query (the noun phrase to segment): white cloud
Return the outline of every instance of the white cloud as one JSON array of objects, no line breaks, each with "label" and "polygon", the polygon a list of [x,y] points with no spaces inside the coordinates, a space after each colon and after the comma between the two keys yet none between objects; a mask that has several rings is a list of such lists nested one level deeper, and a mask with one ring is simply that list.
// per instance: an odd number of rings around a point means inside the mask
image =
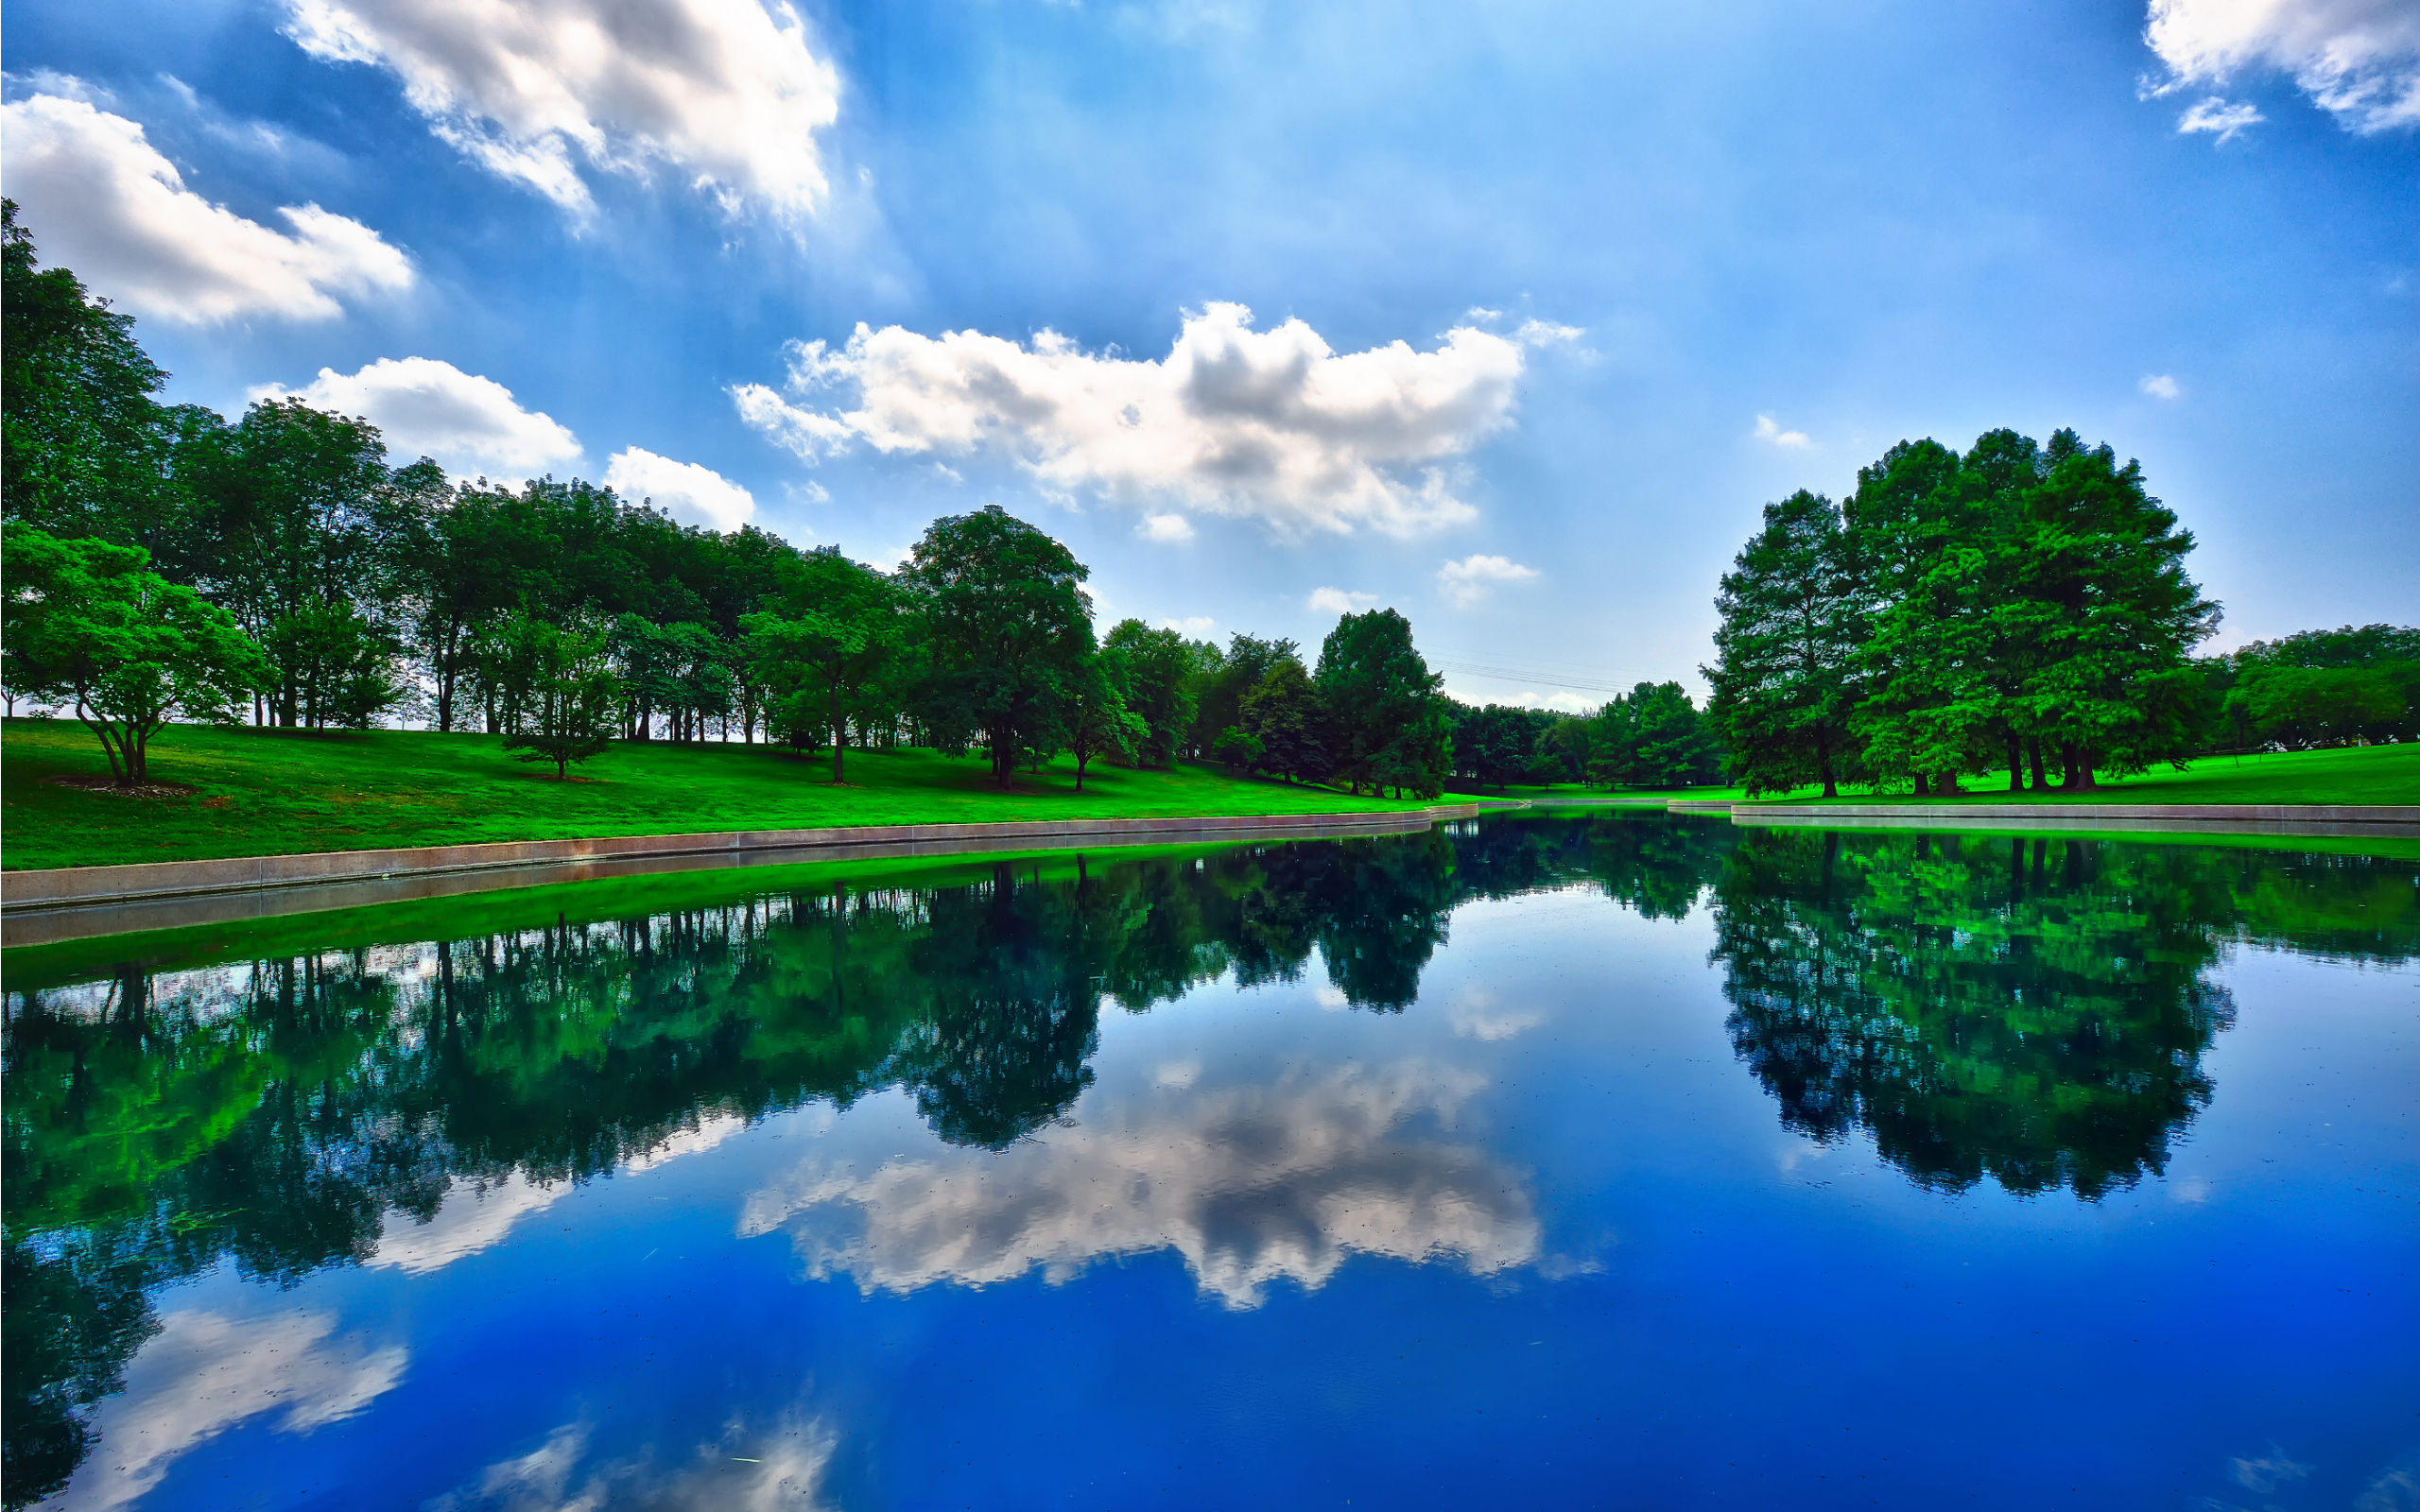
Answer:
[{"label": "white cloud", "polygon": [[1533,580],[1542,575],[1535,569],[1515,563],[1502,556],[1475,554],[1460,561],[1447,561],[1436,576],[1446,599],[1458,608],[1470,608],[1485,600],[1495,585]]},{"label": "white cloud", "polygon": [[1585,334],[1583,328],[1530,318],[1514,331],[1513,339],[1524,345],[1538,348],[1575,342]]},{"label": "white cloud", "polygon": [[159,1333],[146,1344],[127,1369],[125,1391],[103,1401],[96,1423],[109,1449],[98,1455],[56,1501],[44,1503],[64,1512],[98,1512],[137,1502],[164,1478],[174,1460],[201,1442],[259,1415],[283,1411],[274,1431],[301,1435],[344,1419],[401,1383],[409,1356],[400,1346],[372,1349],[358,1336],[338,1336],[335,1318],[326,1313],[288,1312],[259,1319],[240,1318],[207,1310],[182,1310],[164,1315]]},{"label": "white cloud", "polygon": [[939,1282],[977,1285],[1011,1280],[1039,1268],[1047,1283],[1066,1282],[1097,1261],[1175,1248],[1205,1292],[1235,1310],[1259,1306],[1271,1281],[1319,1288],[1356,1252],[1416,1263],[1455,1260],[1473,1276],[1491,1276],[1539,1259],[1542,1231],[1525,1178],[1477,1150],[1408,1135],[1429,1123],[1448,1127],[1482,1081],[1466,1071],[1405,1064],[1373,1075],[1350,1067],[1315,1081],[1291,1075],[1277,1085],[1205,1090],[1180,1074],[1159,1082],[1150,1098],[997,1154],[954,1149],[918,1160],[896,1158],[869,1172],[814,1158],[744,1204],[741,1232],[788,1231],[812,1278],[847,1273],[864,1289],[904,1293]]},{"label": "white cloud", "polygon": [[347,376],[323,368],[312,383],[296,391],[275,384],[252,389],[250,399],[295,398],[322,410],[369,419],[385,436],[392,460],[432,456],[458,479],[483,474],[504,480],[530,476],[580,456],[582,448],[574,434],[544,413],[525,410],[507,387],[488,378],[465,373],[441,359],[382,358]]},{"label": "white cloud", "polygon": [[1308,596],[1306,603],[1309,611],[1322,613],[1352,614],[1375,605],[1378,595],[1329,587],[1322,587],[1314,590]]},{"label": "white cloud", "polygon": [[[2169,72],[2151,93],[2164,95],[2189,88],[2225,84],[2242,70],[2268,66],[2287,72],[2320,105],[2356,131],[2371,132],[2420,124],[2420,8],[2406,0],[2151,0],[2144,38]],[[2250,113],[2232,127],[2192,122],[2224,103],[2213,98],[2187,112],[2179,129],[2218,131],[2221,141],[2260,117]],[[2250,106],[2223,108],[2250,112]]]},{"label": "white cloud", "polygon": [[1207,635],[1219,623],[1211,616],[1198,615],[1178,619],[1163,620],[1164,627],[1176,630],[1185,636],[1197,638]]},{"label": "white cloud", "polygon": [[[1245,306],[1216,302],[1187,316],[1167,357],[1148,362],[1089,352],[1046,329],[1026,345],[968,330],[930,337],[892,326],[876,332],[861,324],[844,348],[792,343],[786,398],[762,384],[731,390],[743,420],[811,462],[861,442],[886,454],[994,454],[1021,467],[1046,490],[1257,518],[1284,536],[1373,528],[1400,536],[1472,518],[1476,511],[1451,490],[1446,466],[1510,424],[1526,352],[1521,342],[1465,325],[1448,333],[1441,349],[1419,352],[1404,342],[1340,355],[1299,318],[1257,332]],[[854,390],[855,407],[813,408],[813,396],[827,388]]]},{"label": "white cloud", "polygon": [[1189,542],[1195,539],[1196,532],[1188,520],[1181,514],[1168,513],[1146,516],[1137,530],[1146,539],[1156,542],[1170,543]]},{"label": "white cloud", "polygon": [[2152,374],[2143,376],[2138,385],[2140,391],[2146,395],[2163,400],[2175,400],[2181,396],[2181,388],[2176,379],[2169,374]]},{"label": "white cloud", "polygon": [[2180,116],[2177,129],[2180,134],[2211,133],[2221,145],[2230,140],[2251,126],[2261,123],[2266,118],[2250,103],[2229,103],[2220,96],[2214,95],[2190,107]]},{"label": "white cloud", "polygon": [[1779,447],[1791,449],[1804,448],[1811,443],[1806,432],[1793,430],[1783,431],[1770,415],[1758,414],[1754,435]]},{"label": "white cloud", "polygon": [[311,204],[281,208],[290,234],[250,220],[186,189],[179,170],[148,143],[143,126],[75,97],[41,93],[0,107],[0,130],[8,145],[0,182],[20,204],[46,263],[72,268],[90,287],[142,315],[178,323],[207,324],[254,315],[304,319],[330,318],[341,313],[339,296],[359,297],[408,288],[415,277],[408,258],[368,227]]},{"label": "white cloud", "polygon": [[612,456],[604,482],[628,499],[648,499],[677,518],[721,531],[735,530],[752,516],[755,507],[751,491],[699,464],[679,462],[633,446]]},{"label": "white cloud", "polygon": [[478,163],[584,217],[594,204],[573,155],[596,169],[644,177],[654,163],[666,164],[735,215],[753,205],[792,219],[815,209],[829,191],[815,134],[837,120],[840,80],[832,63],[811,51],[804,25],[790,5],[754,0],[286,0],[287,32],[307,53],[327,61],[373,63],[391,70],[438,136]]}]

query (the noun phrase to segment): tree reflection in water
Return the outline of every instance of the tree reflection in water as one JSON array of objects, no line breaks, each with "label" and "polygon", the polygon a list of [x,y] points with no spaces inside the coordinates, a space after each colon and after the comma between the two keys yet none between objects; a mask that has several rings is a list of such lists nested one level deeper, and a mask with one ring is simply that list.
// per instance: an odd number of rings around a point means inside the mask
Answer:
[{"label": "tree reflection in water", "polygon": [[1404,1012],[1459,903],[1549,888],[1588,887],[1650,919],[1685,919],[1710,898],[1734,1045],[1794,1127],[1824,1141],[1869,1128],[1884,1157],[1927,1185],[2099,1194],[2161,1169],[2174,1135],[2214,1093],[2198,1059],[2230,1012],[2209,969],[2235,940],[2377,960],[2408,959],[2420,936],[2411,862],[2261,850],[1737,830],[1714,820],[1605,815],[1505,816],[1406,837],[1234,848],[1193,856],[1016,861],[893,888],[780,892],[612,920],[493,919],[519,904],[465,903],[483,927],[459,938],[145,967],[49,987],[12,960],[6,1021],[6,1481],[11,1507],[56,1490],[91,1449],[90,1413],[157,1325],[149,1295],[222,1262],[274,1284],[375,1255],[383,1235],[432,1217],[456,1185],[580,1181],[720,1124],[901,1087],[942,1140],[1001,1151],[1062,1118],[1088,1085],[1103,1011],[1141,1012],[1223,975],[1243,986],[1300,979],[1316,954],[1332,987],[1357,1008]]}]

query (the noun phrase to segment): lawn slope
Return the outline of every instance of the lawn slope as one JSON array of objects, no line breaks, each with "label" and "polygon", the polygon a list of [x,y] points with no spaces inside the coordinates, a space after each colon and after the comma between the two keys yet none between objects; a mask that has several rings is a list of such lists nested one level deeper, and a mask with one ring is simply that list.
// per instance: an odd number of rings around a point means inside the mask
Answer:
[{"label": "lawn slope", "polygon": [[1070,763],[1062,761],[1003,791],[992,783],[982,761],[915,750],[850,753],[847,787],[831,786],[829,754],[799,758],[760,747],[616,745],[562,782],[550,770],[514,760],[495,736],[383,730],[345,735],[188,726],[168,730],[151,746],[151,781],[195,787],[192,797],[137,799],[60,785],[52,778],[107,776],[98,743],[74,721],[9,720],[0,737],[0,864],[11,869],[495,841],[848,825],[1096,817],[1360,812],[1422,806],[1236,777],[1191,764],[1165,772],[1091,766],[1078,794]]},{"label": "lawn slope", "polygon": [[2124,779],[2104,779],[2092,790],[2008,793],[2004,774],[1966,778],[1960,798],[1918,797],[1904,791],[1881,794],[1850,785],[1836,799],[1824,799],[1812,785],[1789,794],[1764,794],[1752,800],[1740,788],[1710,786],[1657,792],[1591,789],[1573,784],[1511,787],[1509,797],[1545,802],[1609,799],[1658,805],[1669,799],[1856,804],[1940,802],[2321,805],[2420,805],[2420,743],[2388,746],[2198,759],[2184,772],[2163,767]]}]

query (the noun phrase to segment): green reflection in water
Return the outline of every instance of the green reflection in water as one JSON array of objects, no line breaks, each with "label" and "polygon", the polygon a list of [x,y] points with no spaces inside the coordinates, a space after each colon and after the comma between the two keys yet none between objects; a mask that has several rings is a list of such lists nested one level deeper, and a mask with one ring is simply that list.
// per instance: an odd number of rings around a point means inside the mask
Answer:
[{"label": "green reflection in water", "polygon": [[287,920],[182,955],[136,936],[147,959],[49,986],[11,959],[5,1043],[6,1496],[18,1506],[60,1486],[91,1448],[88,1415],[154,1328],[149,1293],[223,1262],[275,1284],[372,1255],[391,1214],[430,1217],[455,1182],[581,1180],[701,1125],[901,1087],[942,1140],[1001,1149],[1061,1118],[1088,1085],[1103,1011],[1141,1012],[1228,972],[1243,986],[1300,978],[1316,952],[1332,985],[1358,1008],[1405,1011],[1461,902],[1579,885],[1652,919],[1683,919],[1710,902],[1734,1045],[1793,1127],[1825,1141],[1870,1129],[1884,1158],[1925,1185],[2098,1195],[2161,1169],[2174,1136],[2215,1094],[2199,1060],[2230,1011],[2210,969],[2235,940],[2383,962],[2420,949],[2419,863],[2362,856],[2079,840],[2028,841],[1737,829],[1710,820],[1600,815],[1489,818],[1414,836],[999,864],[775,885],[742,872],[650,884],[644,909],[631,888],[562,889],[415,909],[409,939],[342,921],[339,946],[312,947],[309,920]]}]

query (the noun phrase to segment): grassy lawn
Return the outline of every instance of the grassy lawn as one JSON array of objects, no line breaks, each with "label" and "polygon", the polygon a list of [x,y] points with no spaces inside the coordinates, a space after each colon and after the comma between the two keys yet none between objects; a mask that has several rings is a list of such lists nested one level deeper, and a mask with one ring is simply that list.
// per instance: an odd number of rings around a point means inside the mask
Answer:
[{"label": "grassy lawn", "polygon": [[[2089,791],[2007,792],[2005,773],[1965,779],[1963,799],[2007,803],[2344,804],[2420,804],[2420,744],[2201,759],[2182,772],[2164,768],[2124,779],[2102,779],[2103,785]],[[1815,784],[1789,794],[1765,794],[1753,800],[1738,787],[1701,787],[1653,792],[1587,788],[1577,784],[1512,785],[1509,797],[1541,802],[1584,799],[1662,806],[1668,799],[1805,803],[1824,801]],[[1835,801],[1845,803],[1933,803],[1943,799],[1902,792],[1878,794],[1849,785]]]},{"label": "grassy lawn", "polygon": [[[2005,776],[1966,780],[1964,799],[2007,803],[2048,803],[2367,805],[2420,804],[2420,743],[2198,760],[2184,771],[2160,768],[2084,791],[2007,792]],[[1848,793],[1836,801],[1861,803],[1915,803],[1943,801],[1902,793],[1886,795]],[[1823,801],[1809,793],[1787,799],[1767,795],[1767,801]]]},{"label": "grassy lawn", "polygon": [[74,721],[9,720],[0,738],[0,864],[11,869],[493,841],[840,825],[1093,817],[1357,812],[1422,806],[1232,776],[1195,765],[1162,773],[1092,765],[1080,794],[1064,760],[999,790],[977,757],[949,759],[925,750],[850,753],[847,787],[829,785],[829,754],[798,758],[758,747],[614,746],[565,782],[504,752],[498,737],[389,730],[322,735],[193,726],[167,730],[151,746],[151,781],[194,786],[192,797],[136,799],[61,786],[49,778],[107,776],[107,764],[95,740]]}]

